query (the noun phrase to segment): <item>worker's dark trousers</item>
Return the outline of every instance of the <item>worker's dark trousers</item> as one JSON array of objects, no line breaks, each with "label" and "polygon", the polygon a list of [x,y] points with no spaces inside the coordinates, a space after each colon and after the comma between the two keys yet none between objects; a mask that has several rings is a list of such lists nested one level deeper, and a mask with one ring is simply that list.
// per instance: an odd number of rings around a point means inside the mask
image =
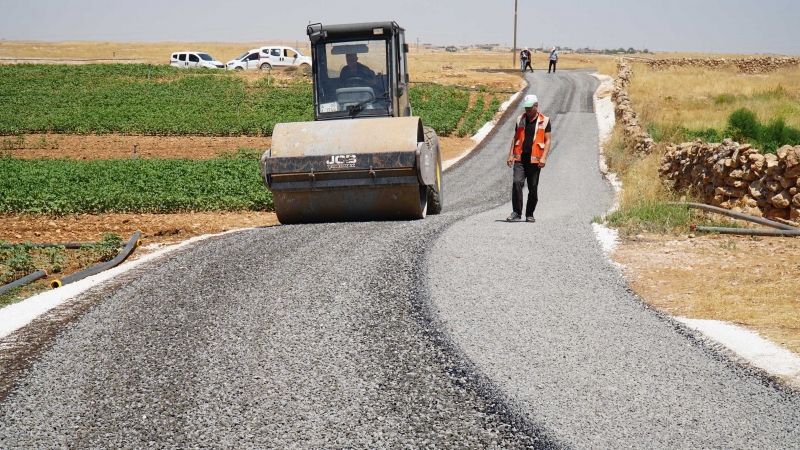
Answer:
[{"label": "worker's dark trousers", "polygon": [[530,71],[533,72],[533,67],[532,69],[531,63],[529,60],[526,64],[525,68],[523,70],[524,73],[527,69],[528,68],[530,68]]},{"label": "worker's dark trousers", "polygon": [[552,61],[552,60],[549,62],[548,73],[550,73],[551,68],[554,73],[556,70],[556,65],[557,61]]},{"label": "worker's dark trousers", "polygon": [[529,193],[527,200],[525,217],[529,217],[533,216],[538,200],[538,187],[540,172],[540,167],[535,163],[531,163],[529,157],[523,157],[521,162],[514,162],[513,169],[512,200],[512,205],[513,211],[521,215],[523,203],[523,188],[527,180]]}]

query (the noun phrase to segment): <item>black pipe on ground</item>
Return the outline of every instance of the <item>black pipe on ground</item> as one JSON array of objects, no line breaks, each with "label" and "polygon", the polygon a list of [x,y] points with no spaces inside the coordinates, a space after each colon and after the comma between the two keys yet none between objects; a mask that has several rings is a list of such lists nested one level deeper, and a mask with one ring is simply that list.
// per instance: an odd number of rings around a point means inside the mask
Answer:
[{"label": "black pipe on ground", "polygon": [[686,206],[710,212],[725,215],[737,219],[747,221],[774,228],[776,230],[767,230],[738,228],[716,227],[708,227],[693,225],[689,228],[693,231],[710,232],[716,232],[722,234],[747,235],[754,236],[778,236],[791,237],[800,236],[800,229],[784,224],[766,219],[732,211],[726,209],[700,203],[686,202],[672,202],[671,204],[682,206]]},{"label": "black pipe on ground", "polygon": [[44,270],[40,270],[8,284],[0,286],[0,295],[1,295],[13,289],[21,287],[47,276],[47,272]]},{"label": "black pipe on ground", "polygon": [[693,226],[692,229],[697,231],[708,232],[716,232],[722,234],[744,235],[759,236],[768,236],[791,237],[800,237],[800,229],[795,231],[787,230],[772,230],[752,229],[736,228],[714,227]]},{"label": "black pipe on ground", "polygon": [[137,231],[130,240],[123,250],[113,259],[105,263],[99,265],[70,275],[61,279],[53,280],[50,284],[52,288],[57,288],[62,286],[101,272],[114,267],[118,265],[126,259],[133,251],[137,247],[141,244],[140,238],[141,234],[141,231]]},{"label": "black pipe on ground", "polygon": [[714,213],[725,215],[737,219],[747,221],[774,228],[792,231],[797,231],[798,228],[770,220],[732,211],[726,209],[700,203],[684,202],[676,202],[671,204],[691,207]]}]

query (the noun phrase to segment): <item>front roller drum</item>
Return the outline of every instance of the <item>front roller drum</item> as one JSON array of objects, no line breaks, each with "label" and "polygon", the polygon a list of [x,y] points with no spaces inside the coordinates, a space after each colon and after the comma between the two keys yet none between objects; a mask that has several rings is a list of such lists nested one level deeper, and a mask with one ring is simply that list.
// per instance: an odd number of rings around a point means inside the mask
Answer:
[{"label": "front roller drum", "polygon": [[422,219],[427,215],[428,187],[416,184],[401,186],[384,186],[301,191],[273,191],[273,200],[278,220],[283,224],[360,221],[407,220]]}]

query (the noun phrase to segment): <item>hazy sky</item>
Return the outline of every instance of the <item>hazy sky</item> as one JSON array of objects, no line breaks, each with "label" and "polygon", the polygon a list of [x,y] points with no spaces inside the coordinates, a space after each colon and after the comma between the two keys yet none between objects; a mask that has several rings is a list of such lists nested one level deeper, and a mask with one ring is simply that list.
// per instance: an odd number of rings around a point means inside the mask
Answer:
[{"label": "hazy sky", "polygon": [[[134,42],[174,41],[200,41],[247,42],[272,39],[305,40],[305,27],[309,22],[338,23],[394,20],[406,29],[408,43],[429,42],[442,45],[493,43],[513,45],[514,0],[396,0],[392,1],[342,0],[149,0],[0,0],[0,39],[129,41]],[[633,47],[664,51],[711,51],[719,53],[761,53],[800,54],[800,0],[549,0],[519,0],[518,19],[518,46],[560,46],[606,48]]]}]

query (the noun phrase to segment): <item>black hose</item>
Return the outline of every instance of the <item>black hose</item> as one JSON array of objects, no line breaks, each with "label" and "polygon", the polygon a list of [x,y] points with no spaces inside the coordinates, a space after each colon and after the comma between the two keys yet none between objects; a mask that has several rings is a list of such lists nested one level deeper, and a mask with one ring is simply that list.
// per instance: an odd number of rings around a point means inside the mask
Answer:
[{"label": "black hose", "polygon": [[787,237],[800,236],[800,229],[792,231],[790,230],[771,230],[753,229],[735,228],[694,226],[691,228],[694,230],[706,232],[716,232],[722,234],[747,235],[756,236],[783,236]]},{"label": "black hose", "polygon": [[[65,247],[65,249],[79,249],[86,246],[95,246],[99,244],[98,242],[69,242],[67,243],[49,243],[33,244],[29,244],[26,246],[33,248]],[[19,245],[26,245],[24,244],[7,244],[0,246],[0,248],[12,248]]]},{"label": "black hose", "polygon": [[777,229],[792,231],[800,231],[798,228],[788,225],[766,219],[753,216],[741,213],[737,213],[729,210],[700,203],[684,202],[671,202],[670,204],[693,207],[697,209],[701,209],[706,211],[724,215],[737,219],[751,222]]},{"label": "black hose", "polygon": [[0,287],[0,295],[1,295],[13,289],[24,286],[37,280],[43,278],[47,276],[47,272],[44,270],[40,270],[17,280],[13,282]]},{"label": "black hose", "polygon": [[133,251],[137,247],[142,244],[139,239],[141,235],[141,231],[137,231],[130,240],[123,250],[113,259],[105,263],[99,265],[70,275],[61,279],[53,280],[50,284],[52,288],[57,288],[73,282],[101,272],[114,267],[118,265],[126,259]]}]

